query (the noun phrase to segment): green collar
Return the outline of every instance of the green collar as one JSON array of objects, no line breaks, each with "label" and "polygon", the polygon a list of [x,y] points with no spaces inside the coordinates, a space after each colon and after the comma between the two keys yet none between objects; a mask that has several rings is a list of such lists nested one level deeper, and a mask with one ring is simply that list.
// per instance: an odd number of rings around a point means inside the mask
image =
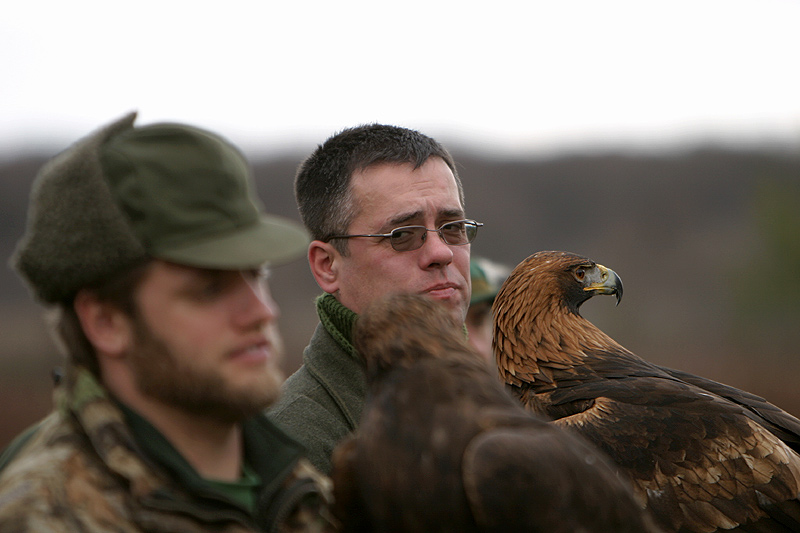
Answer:
[{"label": "green collar", "polygon": [[118,403],[130,428],[136,442],[148,458],[170,473],[180,484],[196,494],[215,500],[222,499],[243,509],[252,514],[258,499],[272,496],[285,474],[301,456],[301,447],[279,431],[264,416],[256,416],[244,421],[242,425],[247,478],[242,481],[252,490],[220,491],[220,485],[203,478],[174,447],[152,424],[137,413],[123,404]]},{"label": "green collar", "polygon": [[332,294],[326,293],[316,299],[317,312],[321,322],[333,339],[350,355],[360,361],[360,358],[352,344],[352,330],[358,315],[343,305]]},{"label": "green collar", "polygon": [[[214,483],[203,478],[174,447],[157,428],[135,411],[121,403],[117,403],[124,414],[136,442],[150,459],[157,462],[179,480],[181,485],[190,487],[192,492],[209,496],[230,496],[220,491]],[[252,513],[252,502],[247,506],[242,500],[224,498]]]}]

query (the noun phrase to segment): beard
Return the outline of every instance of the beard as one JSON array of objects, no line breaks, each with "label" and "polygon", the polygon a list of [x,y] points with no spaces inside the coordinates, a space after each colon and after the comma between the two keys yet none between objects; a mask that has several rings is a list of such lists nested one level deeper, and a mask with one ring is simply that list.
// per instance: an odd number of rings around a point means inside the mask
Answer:
[{"label": "beard", "polygon": [[[160,402],[193,414],[211,418],[226,423],[236,423],[262,412],[279,397],[283,376],[275,363],[260,370],[260,375],[245,386],[236,387],[225,379],[225,374],[217,369],[193,364],[191,359],[179,360],[165,342],[153,334],[150,328],[138,317],[134,319],[134,342],[130,363],[136,385],[142,394]],[[276,329],[271,336],[276,352],[280,353],[280,339]]]}]

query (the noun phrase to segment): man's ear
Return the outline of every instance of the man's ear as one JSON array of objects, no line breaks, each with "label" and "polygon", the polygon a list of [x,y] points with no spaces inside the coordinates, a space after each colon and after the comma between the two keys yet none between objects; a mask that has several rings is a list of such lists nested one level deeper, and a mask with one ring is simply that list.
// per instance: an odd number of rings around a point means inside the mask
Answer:
[{"label": "man's ear", "polygon": [[104,301],[99,300],[93,292],[86,289],[81,289],[74,298],[73,305],[82,327],[84,333],[99,355],[107,355],[113,357],[120,357],[125,354],[132,343],[133,335],[131,320],[125,313],[116,306]]},{"label": "man's ear", "polygon": [[341,256],[337,250],[329,243],[316,240],[309,245],[308,254],[308,261],[313,275],[317,283],[324,292],[333,294],[338,290],[339,280],[338,272]]}]

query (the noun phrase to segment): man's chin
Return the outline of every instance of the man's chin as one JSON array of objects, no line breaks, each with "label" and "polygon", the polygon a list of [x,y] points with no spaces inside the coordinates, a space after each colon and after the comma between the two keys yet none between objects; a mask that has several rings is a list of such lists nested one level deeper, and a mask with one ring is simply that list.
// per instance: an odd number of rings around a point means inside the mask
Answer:
[{"label": "man's chin", "polygon": [[222,402],[208,405],[204,412],[198,413],[210,418],[214,418],[220,421],[228,423],[239,423],[254,416],[261,414],[269,408],[278,398],[280,394],[280,388],[274,390],[260,391],[257,395],[249,394],[231,394]]},{"label": "man's chin", "polygon": [[241,375],[234,379],[221,379],[213,392],[207,389],[205,393],[173,399],[178,404],[198,415],[226,423],[238,423],[248,418],[262,413],[279,398],[283,379],[283,375],[278,372],[270,372],[265,374],[246,376],[243,380]]},{"label": "man's chin", "polygon": [[231,391],[230,396],[232,400],[236,398],[239,400],[231,403],[252,404],[254,410],[259,411],[265,409],[277,401],[280,395],[282,385],[284,378],[282,373],[277,371],[271,371],[271,372],[235,386],[231,386]]}]

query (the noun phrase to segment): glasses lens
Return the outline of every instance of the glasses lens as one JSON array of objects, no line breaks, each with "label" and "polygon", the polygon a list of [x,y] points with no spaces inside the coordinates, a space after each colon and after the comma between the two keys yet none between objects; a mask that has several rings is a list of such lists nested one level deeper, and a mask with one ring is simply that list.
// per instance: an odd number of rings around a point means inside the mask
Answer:
[{"label": "glasses lens", "polygon": [[397,251],[410,251],[421,247],[425,239],[427,231],[423,226],[409,226],[397,228],[391,231],[390,242],[393,249]]},{"label": "glasses lens", "polygon": [[445,224],[440,227],[440,233],[447,244],[454,245],[464,245],[470,243],[474,238],[477,232],[477,226],[467,221],[457,221]]},{"label": "glasses lens", "polygon": [[[425,242],[429,230],[423,226],[407,226],[393,229],[390,234],[390,240],[392,248],[397,251],[411,251],[420,248]],[[451,245],[465,245],[471,243],[477,234],[478,226],[475,222],[467,220],[460,220],[443,224],[437,231],[446,244]]]},{"label": "glasses lens", "polygon": [[469,222],[465,223],[465,230],[466,234],[467,242],[470,243],[474,240],[477,235],[479,225]]}]

